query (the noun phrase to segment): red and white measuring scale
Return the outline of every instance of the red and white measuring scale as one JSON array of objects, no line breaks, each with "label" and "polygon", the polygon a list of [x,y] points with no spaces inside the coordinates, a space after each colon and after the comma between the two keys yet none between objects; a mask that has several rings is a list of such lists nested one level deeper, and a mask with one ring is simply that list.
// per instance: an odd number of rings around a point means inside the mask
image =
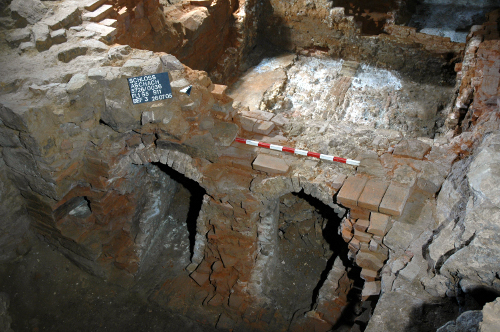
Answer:
[{"label": "red and white measuring scale", "polygon": [[266,143],[245,139],[236,137],[235,141],[237,142],[249,145],[271,149],[271,150],[282,151],[304,156],[307,156],[317,158],[323,160],[333,161],[347,164],[355,166],[360,166],[360,161],[342,158],[303,150]]}]

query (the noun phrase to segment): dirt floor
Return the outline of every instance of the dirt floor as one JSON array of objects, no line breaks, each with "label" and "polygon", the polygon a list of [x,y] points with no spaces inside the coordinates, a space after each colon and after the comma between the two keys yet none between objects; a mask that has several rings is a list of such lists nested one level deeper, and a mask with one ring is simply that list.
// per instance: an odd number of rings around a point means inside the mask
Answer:
[{"label": "dirt floor", "polygon": [[42,241],[35,239],[31,250],[14,262],[0,265],[0,291],[8,294],[10,301],[8,312],[12,319],[11,329],[17,332],[28,331],[32,332],[43,331],[179,331],[207,331],[207,327],[201,327],[197,322],[166,311],[155,304],[147,301],[144,296],[110,284],[99,278],[88,274],[77,267],[58,251]]}]

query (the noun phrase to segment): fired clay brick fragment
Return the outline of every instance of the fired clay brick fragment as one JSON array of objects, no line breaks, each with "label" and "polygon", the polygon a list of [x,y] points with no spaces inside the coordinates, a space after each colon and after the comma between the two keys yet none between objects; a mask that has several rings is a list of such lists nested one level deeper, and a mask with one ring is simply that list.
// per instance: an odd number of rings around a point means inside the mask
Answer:
[{"label": "fired clay brick fragment", "polygon": [[352,239],[353,235],[349,229],[345,228],[343,228],[341,233],[342,237],[345,242],[348,242]]},{"label": "fired clay brick fragment", "polygon": [[410,188],[401,184],[399,184],[392,182],[389,186],[383,198],[379,208],[379,212],[390,215],[395,216],[400,216],[402,213],[405,205],[410,193]]},{"label": "fired clay brick fragment", "polygon": [[360,241],[360,242],[364,242],[369,243],[371,239],[371,234],[369,234],[365,232],[361,231],[357,229],[355,229],[354,232],[354,237]]},{"label": "fired clay brick fragment", "polygon": [[195,271],[189,275],[199,286],[202,286],[208,282],[209,278],[209,274],[200,273]]},{"label": "fired clay brick fragment", "polygon": [[363,268],[360,274],[361,278],[366,281],[368,282],[371,281],[376,281],[374,280],[378,277],[378,273],[375,271],[369,269]]},{"label": "fired clay brick fragment", "polygon": [[368,179],[364,177],[350,176],[345,181],[336,199],[342,204],[349,207],[353,207],[357,206],[358,199],[360,196],[368,180]]},{"label": "fired clay brick fragment", "polygon": [[390,183],[377,179],[371,179],[366,183],[365,187],[358,200],[358,207],[365,208],[377,212],[380,204],[387,189]]},{"label": "fired clay brick fragment", "polygon": [[370,224],[370,222],[366,219],[358,219],[354,225],[354,228],[360,231],[361,231],[365,232],[368,228]]},{"label": "fired clay brick fragment", "polygon": [[263,171],[267,173],[286,173],[290,167],[282,159],[266,154],[259,154],[253,163],[253,168],[257,170]]},{"label": "fired clay brick fragment", "polygon": [[367,231],[369,233],[379,236],[383,237],[387,232],[389,227],[389,224],[390,216],[384,214],[378,213],[372,213],[370,217],[370,225]]},{"label": "fired clay brick fragment", "polygon": [[367,219],[368,221],[371,212],[370,210],[361,208],[350,208],[350,217],[353,219]]},{"label": "fired clay brick fragment", "polygon": [[378,271],[382,268],[384,264],[383,261],[380,256],[374,253],[369,252],[365,251],[361,251],[357,253],[356,258],[356,264],[362,268],[366,268],[371,270]]}]

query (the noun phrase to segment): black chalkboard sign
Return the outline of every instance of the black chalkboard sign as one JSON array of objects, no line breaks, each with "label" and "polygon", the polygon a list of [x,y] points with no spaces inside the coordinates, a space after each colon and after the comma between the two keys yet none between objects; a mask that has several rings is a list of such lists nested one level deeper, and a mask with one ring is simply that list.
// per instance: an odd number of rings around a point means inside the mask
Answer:
[{"label": "black chalkboard sign", "polygon": [[168,73],[162,73],[135,77],[131,78],[128,78],[128,82],[133,104],[138,104],[172,98],[172,93]]}]

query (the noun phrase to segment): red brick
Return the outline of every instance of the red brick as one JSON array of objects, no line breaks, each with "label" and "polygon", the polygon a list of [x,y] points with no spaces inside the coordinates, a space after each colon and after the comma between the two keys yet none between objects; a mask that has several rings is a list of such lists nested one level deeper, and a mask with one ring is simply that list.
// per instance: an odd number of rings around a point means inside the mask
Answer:
[{"label": "red brick", "polygon": [[374,281],[378,278],[378,274],[377,271],[374,271],[369,269],[363,268],[360,274],[361,278],[367,282]]},{"label": "red brick", "polygon": [[384,236],[387,232],[390,225],[389,220],[390,220],[390,216],[383,214],[375,212],[371,214],[370,219],[370,226],[367,231],[368,232],[375,235],[380,236]]},{"label": "red brick", "polygon": [[194,271],[194,272],[190,274],[190,276],[199,286],[203,286],[204,285],[208,282],[209,278],[209,274],[205,274]]},{"label": "red brick", "polygon": [[358,219],[354,225],[354,228],[360,231],[365,232],[368,228],[370,224],[370,223],[368,220],[364,219]]},{"label": "red brick", "polygon": [[367,178],[363,177],[352,176],[347,178],[344,183],[337,196],[337,201],[344,205],[349,206],[356,206],[359,198],[368,180]]},{"label": "red brick", "polygon": [[343,228],[341,233],[342,237],[346,243],[347,242],[348,242],[352,239],[353,235],[351,231],[349,229],[345,228]]},{"label": "red brick", "polygon": [[371,234],[365,233],[367,232],[360,231],[356,229],[354,231],[354,237],[360,241],[360,242],[364,242],[369,243],[371,239]]},{"label": "red brick", "polygon": [[379,206],[388,187],[390,183],[377,179],[371,179],[366,183],[365,187],[358,200],[358,206],[362,208],[368,209],[372,211],[378,212]]},{"label": "red brick", "polygon": [[371,270],[378,271],[384,266],[384,262],[379,255],[376,254],[371,252],[359,251],[356,256],[356,264],[362,268],[366,268]]},{"label": "red brick", "polygon": [[396,183],[392,182],[389,186],[383,198],[379,208],[379,212],[390,215],[395,216],[400,216],[402,213],[405,205],[410,193],[410,188],[401,184]]},{"label": "red brick", "polygon": [[371,211],[367,209],[359,208],[351,208],[350,211],[350,217],[353,219],[364,219],[368,220],[370,216]]}]

